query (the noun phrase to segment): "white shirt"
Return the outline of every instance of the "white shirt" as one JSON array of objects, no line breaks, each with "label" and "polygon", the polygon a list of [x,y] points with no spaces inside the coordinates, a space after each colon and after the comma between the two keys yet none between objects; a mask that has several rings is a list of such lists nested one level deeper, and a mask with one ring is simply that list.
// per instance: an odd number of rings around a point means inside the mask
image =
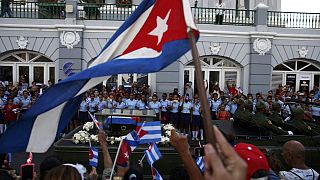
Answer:
[{"label": "white shirt", "polygon": [[221,4],[217,3],[216,4],[216,9],[217,7],[216,14],[219,15],[223,15],[224,11],[223,9],[225,9],[225,3],[222,2]]},{"label": "white shirt", "polygon": [[310,168],[311,169],[301,169],[293,168],[289,171],[280,171],[279,174],[281,179],[290,180],[302,180],[300,179],[307,180],[317,180],[319,176],[319,174],[314,170]]}]

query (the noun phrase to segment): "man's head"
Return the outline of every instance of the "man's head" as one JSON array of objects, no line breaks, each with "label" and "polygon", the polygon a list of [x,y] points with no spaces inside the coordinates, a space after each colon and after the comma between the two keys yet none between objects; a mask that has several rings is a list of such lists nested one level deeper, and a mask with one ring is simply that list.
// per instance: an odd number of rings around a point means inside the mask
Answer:
[{"label": "man's head", "polygon": [[290,166],[294,168],[297,164],[304,164],[305,162],[305,149],[303,145],[299,142],[295,140],[290,140],[283,145],[282,150],[282,155],[286,163]]}]

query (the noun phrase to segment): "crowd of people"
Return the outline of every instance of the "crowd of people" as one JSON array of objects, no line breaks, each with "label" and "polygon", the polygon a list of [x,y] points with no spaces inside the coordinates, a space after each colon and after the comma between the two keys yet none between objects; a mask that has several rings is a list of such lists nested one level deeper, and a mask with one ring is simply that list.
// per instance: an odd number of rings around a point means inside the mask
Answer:
[{"label": "crowd of people", "polygon": [[[320,133],[318,124],[320,120],[320,90],[316,87],[308,93],[293,92],[291,88],[279,85],[275,92],[270,91],[265,95],[258,93],[254,95],[249,93],[245,94],[239,89],[232,85],[221,91],[218,85],[213,85],[208,96],[208,101],[210,106],[211,114],[213,120],[232,120],[246,127],[258,127],[270,131],[274,134],[288,134],[288,131],[298,134],[316,135]],[[106,108],[127,109],[140,109],[138,110],[150,109],[154,110],[156,114],[156,120],[160,120],[163,124],[171,123],[184,134],[189,135],[192,140],[203,140],[203,134],[202,111],[199,98],[192,88],[191,83],[186,83],[184,91],[180,93],[177,88],[168,93],[163,93],[161,97],[158,97],[157,93],[152,93],[150,87],[146,84],[140,84],[133,82],[130,87],[121,85],[117,88],[113,88],[103,85],[99,85],[89,90],[84,94],[78,111],[75,115],[68,128],[69,131],[90,120],[88,112],[93,114]],[[30,87],[22,78],[15,86],[11,81],[6,84],[1,83],[0,90],[0,134],[4,132],[5,128],[15,121],[30,108],[45,90],[53,84],[49,81],[47,86],[40,86],[33,82]],[[287,117],[300,112],[304,115],[300,119],[310,121],[305,123],[293,121],[298,117],[289,119]],[[292,101],[299,102],[304,102],[304,104],[299,104],[299,108],[293,109],[285,104]],[[299,130],[303,125],[305,130]],[[310,125],[307,123],[314,122]],[[278,127],[282,127],[279,131]]]},{"label": "crowd of people", "polygon": [[[319,178],[319,173],[313,169],[306,165],[305,148],[300,142],[293,140],[286,142],[282,148],[282,156],[286,163],[291,169],[287,171],[280,169],[278,164],[279,160],[272,154],[266,155],[255,146],[251,144],[243,143],[239,143],[233,146],[230,144],[217,127],[213,127],[216,138],[216,146],[220,148],[217,151],[211,144],[207,144],[204,148],[204,163],[205,169],[202,173],[196,163],[186,136],[178,133],[175,129],[171,130],[170,143],[180,156],[182,163],[172,170],[169,179],[175,180],[178,179],[184,180],[193,179],[204,179],[209,180],[214,179],[239,180],[262,179],[281,180],[279,179],[292,180],[298,179],[311,180],[315,180]],[[93,180],[100,179],[109,179],[112,174],[113,179],[119,179],[130,180],[135,179],[139,180],[144,179],[144,175],[142,171],[143,166],[141,162],[130,161],[126,167],[118,166],[113,172],[113,162],[111,158],[106,140],[106,135],[103,130],[99,130],[98,138],[102,150],[103,172],[98,174],[96,167],[91,167],[90,172],[81,164],[72,164],[64,161],[55,156],[48,156],[41,162],[39,172],[34,172],[31,179],[50,180],[64,179],[71,180],[78,180],[89,179]],[[10,162],[8,158],[8,154],[0,154],[0,179],[6,180],[21,179],[10,166]]]},{"label": "crowd of people", "polygon": [[[172,131],[171,144],[179,154],[184,164],[182,169],[186,176],[191,179],[203,177],[195,164],[190,162],[191,155],[188,143],[188,135],[191,140],[203,140],[202,110],[199,98],[192,88],[190,83],[186,84],[184,91],[180,93],[176,88],[172,93],[163,93],[160,99],[157,94],[151,92],[150,87],[146,84],[133,83],[130,87],[121,86],[113,89],[107,86],[99,85],[84,94],[78,111],[70,124],[69,129],[73,129],[77,126],[89,121],[88,112],[94,113],[107,108],[130,109],[153,109],[156,114],[156,119],[164,123],[172,123],[181,134]],[[295,122],[304,127],[297,128],[303,133],[315,136],[318,132],[317,126],[308,125],[304,120],[317,123],[320,116],[318,105],[320,94],[318,87],[307,93],[292,92],[289,88],[280,86],[275,92],[269,91],[264,99],[261,93],[256,93],[254,98],[252,94],[244,94],[238,89],[234,85],[223,91],[215,85],[208,96],[208,100],[213,120],[232,120],[237,124],[247,127],[254,126],[261,128],[265,127],[267,131],[276,134],[286,134],[287,130],[297,133],[294,129]],[[219,146],[224,149],[223,156],[231,159],[234,164],[230,164],[225,159],[215,160],[222,155],[209,145],[205,147],[206,155],[206,170],[203,176],[207,179],[226,177],[233,179],[272,177],[290,179],[298,178],[305,179],[317,179],[318,173],[304,164],[304,148],[302,144],[296,141],[290,141],[283,146],[283,157],[292,167],[291,171],[281,171],[273,166],[272,159],[267,162],[260,162],[263,166],[253,167],[248,159],[250,149],[255,149],[259,155],[258,159],[265,159],[263,154],[253,145],[240,143],[232,148],[216,127],[215,131]],[[11,81],[6,84],[0,83],[1,132],[30,108],[37,99],[51,84],[40,87],[34,83],[30,86],[22,80],[15,86]],[[50,167],[51,170],[46,169],[45,174],[40,172],[40,179],[64,179],[60,176],[70,175],[70,179],[81,179],[84,175],[84,171],[79,172],[79,165],[64,164],[58,159],[44,161],[44,167]],[[103,179],[109,176],[111,171],[112,163],[105,140],[105,132],[99,132],[99,142],[103,151],[104,166]],[[141,173],[136,170],[130,170],[133,166],[129,168],[118,168],[117,176],[128,177],[128,173]],[[289,101],[308,102],[292,111],[285,104]],[[1,156],[2,169],[8,166],[7,154]],[[93,180],[99,176],[94,168],[87,174]],[[295,114],[291,120],[285,119],[290,113]],[[231,172],[229,166],[235,167]],[[142,173],[136,177],[143,177]]]}]

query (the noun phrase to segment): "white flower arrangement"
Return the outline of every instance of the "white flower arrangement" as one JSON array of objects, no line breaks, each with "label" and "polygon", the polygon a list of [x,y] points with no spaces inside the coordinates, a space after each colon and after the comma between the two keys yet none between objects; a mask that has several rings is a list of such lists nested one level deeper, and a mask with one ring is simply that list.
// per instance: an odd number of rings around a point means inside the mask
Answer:
[{"label": "white flower arrangement", "polygon": [[170,142],[171,130],[174,129],[175,129],[173,125],[171,124],[164,124],[166,125],[162,125],[163,132],[164,136],[161,136],[161,142],[162,144],[166,144]]},{"label": "white flower arrangement", "polygon": [[88,131],[90,131],[92,128],[93,130],[94,124],[93,122],[86,122],[83,126],[83,130]]},{"label": "white flower arrangement", "polygon": [[89,142],[90,136],[90,134],[86,131],[80,131],[74,134],[72,139],[75,144],[77,144],[81,142],[82,143],[84,143]]}]

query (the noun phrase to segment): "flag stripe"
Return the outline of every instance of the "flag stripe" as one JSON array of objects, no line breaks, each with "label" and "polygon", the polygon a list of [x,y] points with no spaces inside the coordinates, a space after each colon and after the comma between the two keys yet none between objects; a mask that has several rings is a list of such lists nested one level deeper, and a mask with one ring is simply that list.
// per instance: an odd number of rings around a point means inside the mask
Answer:
[{"label": "flag stripe", "polygon": [[[32,130],[28,144],[26,151],[29,152],[46,152],[47,148],[46,147],[51,145],[52,141],[55,139],[61,113],[66,103],[64,103],[49,111],[38,116],[35,121]],[[43,146],[38,146],[38,145],[41,140],[42,142]],[[45,120],[50,118],[50,121]],[[44,138],[46,140],[43,142]]]}]

